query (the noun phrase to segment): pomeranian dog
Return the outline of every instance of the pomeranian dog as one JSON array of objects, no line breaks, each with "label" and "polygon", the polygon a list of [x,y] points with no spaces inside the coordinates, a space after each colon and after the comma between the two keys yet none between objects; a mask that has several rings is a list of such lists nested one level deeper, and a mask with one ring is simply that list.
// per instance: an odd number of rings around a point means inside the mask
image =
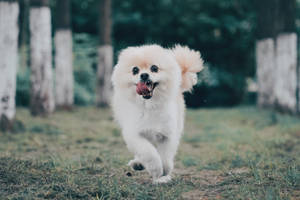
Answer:
[{"label": "pomeranian dog", "polygon": [[197,82],[197,72],[201,71],[203,67],[203,62],[199,52],[189,49],[190,48],[178,45],[171,49],[166,49],[158,45],[146,45],[135,47],[129,47],[121,51],[112,75],[112,79],[114,91],[112,102],[112,106],[115,118],[122,130],[123,137],[128,148],[134,155],[134,159],[127,164],[135,170],[141,170],[146,169],[152,177],[154,183],[165,183],[171,180],[171,174],[174,164],[174,159],[184,127],[184,115],[185,105],[183,96],[183,92],[190,91]]}]

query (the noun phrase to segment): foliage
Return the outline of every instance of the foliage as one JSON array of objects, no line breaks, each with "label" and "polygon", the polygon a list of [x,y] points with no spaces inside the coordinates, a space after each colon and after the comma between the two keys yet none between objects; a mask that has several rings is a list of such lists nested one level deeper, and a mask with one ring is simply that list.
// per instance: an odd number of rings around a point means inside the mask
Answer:
[{"label": "foliage", "polygon": [[240,76],[235,77],[233,74],[224,70],[211,67],[205,67],[203,71],[199,75],[199,82],[191,93],[185,93],[185,97],[186,103],[189,107],[200,107],[227,106],[231,106],[240,103],[243,99],[244,89],[245,91],[244,77]]},{"label": "foliage", "polygon": [[139,172],[130,170],[126,165],[132,155],[128,152],[118,129],[112,118],[110,110],[91,107],[75,108],[72,112],[56,112],[48,118],[40,118],[32,117],[27,109],[17,109],[17,120],[21,120],[26,128],[21,132],[13,134],[0,132],[0,199],[149,199],[299,199],[300,174],[299,139],[300,122],[298,118],[266,111],[262,111],[252,107],[242,107],[231,109],[213,109],[187,110],[187,116],[185,132],[176,158],[174,179],[171,183],[157,186],[151,184],[151,179],[146,171]]},{"label": "foliage", "polygon": [[[164,0],[160,1],[152,0],[148,1],[130,0],[113,0],[113,33],[114,47],[116,54],[121,49],[133,45],[141,45],[147,43],[157,43],[166,47],[170,47],[177,43],[187,45],[195,49],[200,50],[207,66],[217,73],[215,74],[220,83],[218,86],[211,86],[199,84],[195,91],[194,95],[187,96],[195,102],[202,102],[204,98],[209,103],[194,103],[188,100],[188,105],[196,106],[215,105],[231,105],[239,103],[243,98],[245,90],[245,77],[254,75],[254,45],[255,11],[253,7],[253,2],[248,0],[229,0],[225,1],[211,0],[189,0],[185,1],[175,0]],[[98,24],[93,22],[97,21],[98,8],[96,0],[82,1],[74,0],[72,4],[73,6],[73,24],[74,31],[81,32],[88,32],[92,34],[97,34],[97,28]]]},{"label": "foliage", "polygon": [[80,105],[88,105],[93,104],[95,97],[96,76],[97,64],[97,40],[89,34],[80,33],[82,34],[74,34],[73,38],[74,48],[73,47],[74,55],[74,80],[75,78],[74,92],[75,104]]},{"label": "foliage", "polygon": [[[194,91],[193,95],[187,94],[186,98],[188,106],[196,107],[201,106],[213,106],[236,105],[245,99],[246,78],[255,76],[254,52],[256,23],[256,13],[253,1],[249,0],[228,0],[224,1],[216,0],[163,0],[159,1],[155,0],[144,1],[136,0],[113,0],[113,43],[115,54],[115,62],[119,51],[128,46],[149,43],[158,43],[168,48],[177,43],[187,45],[201,52],[211,79],[209,82],[201,80],[207,71],[200,73],[200,81]],[[97,51],[97,40],[99,5],[99,0],[72,0],[72,28],[74,32],[74,45],[75,93],[75,104],[86,105],[94,102],[96,57]],[[17,104],[28,105],[26,88],[20,88],[18,92],[24,91],[20,96],[25,97]],[[56,0],[51,0],[53,31],[55,30],[55,8]],[[298,34],[300,34],[300,12],[296,12],[297,16],[296,26]],[[26,74],[18,78],[19,82],[25,80]],[[300,11],[300,1],[297,0],[297,10]],[[214,84],[207,83],[214,82]]]}]

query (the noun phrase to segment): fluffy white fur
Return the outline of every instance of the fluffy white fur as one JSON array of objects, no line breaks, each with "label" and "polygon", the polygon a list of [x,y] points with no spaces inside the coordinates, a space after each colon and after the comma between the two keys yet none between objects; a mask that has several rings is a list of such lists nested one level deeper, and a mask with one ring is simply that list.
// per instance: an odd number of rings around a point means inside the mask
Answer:
[{"label": "fluffy white fur", "polygon": [[[165,49],[158,45],[146,45],[137,47],[129,47],[120,52],[118,62],[113,71],[112,80],[114,88],[114,93],[112,103],[115,118],[121,127],[123,136],[128,148],[134,155],[134,159],[127,164],[133,167],[136,165],[142,165],[149,172],[153,179],[154,183],[159,183],[171,181],[171,174],[174,164],[173,160],[176,153],[183,130],[184,124],[184,112],[185,106],[183,96],[183,91],[190,91],[197,81],[197,77],[196,73],[202,70],[203,66],[203,62],[199,52],[191,50],[187,47],[183,47],[178,45],[171,49]],[[160,84],[155,88],[151,99],[145,99],[136,93],[136,85],[140,80],[140,73],[148,73],[152,81]],[[133,76],[132,69],[135,65],[140,68],[139,74]],[[151,72],[150,67],[154,65],[158,66],[158,72]]]}]

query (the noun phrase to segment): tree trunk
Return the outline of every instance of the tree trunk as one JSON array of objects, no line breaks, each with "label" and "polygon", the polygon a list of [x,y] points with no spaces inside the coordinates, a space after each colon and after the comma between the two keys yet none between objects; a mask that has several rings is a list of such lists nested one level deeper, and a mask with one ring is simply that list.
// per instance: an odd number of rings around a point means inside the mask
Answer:
[{"label": "tree trunk", "polygon": [[15,116],[15,104],[16,82],[16,75],[18,64],[18,32],[19,34],[18,26],[19,4],[15,1],[6,1],[0,0],[0,57],[1,55],[0,62],[0,129],[4,131],[10,129]]},{"label": "tree trunk", "polygon": [[97,83],[97,92],[96,101],[98,106],[107,106],[110,101],[112,92],[111,78],[113,63],[113,49],[111,43],[111,0],[100,0],[100,8],[99,31],[99,42],[98,55],[99,59],[98,60]]},{"label": "tree trunk", "polygon": [[55,91],[56,95],[55,98],[57,107],[61,108],[70,109],[73,105],[73,73],[72,50],[72,32],[70,28],[70,0],[61,0],[57,2],[56,24],[55,43],[56,48],[55,61],[55,72],[56,78]]},{"label": "tree trunk", "polygon": [[32,115],[39,115],[44,116],[49,114],[53,112],[54,108],[53,84],[52,75],[52,56],[51,33],[51,16],[50,9],[46,0],[31,0],[30,17],[30,49],[31,53],[30,57],[31,63],[31,101],[30,105]]},{"label": "tree trunk", "polygon": [[297,77],[297,36],[295,33],[295,0],[271,0],[259,1],[257,0],[258,12],[258,28],[256,48],[257,78],[259,87],[258,92],[258,105],[265,107],[272,107],[284,112],[297,113],[297,104],[298,84],[299,77]]},{"label": "tree trunk", "polygon": [[267,0],[263,1],[255,0],[258,15],[257,20],[257,30],[256,53],[256,63],[257,69],[256,69],[258,88],[258,100],[257,102],[259,107],[273,107],[275,100],[274,90],[274,86],[276,79],[275,73],[273,73],[275,68],[275,43],[273,37],[275,37],[275,32],[274,23],[273,19],[275,15],[275,12],[276,4],[271,2],[276,0]]}]

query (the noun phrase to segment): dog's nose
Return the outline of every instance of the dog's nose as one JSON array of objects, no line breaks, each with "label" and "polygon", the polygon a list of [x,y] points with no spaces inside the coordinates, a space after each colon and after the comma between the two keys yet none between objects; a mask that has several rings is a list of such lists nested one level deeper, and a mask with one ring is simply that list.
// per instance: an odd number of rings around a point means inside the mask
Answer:
[{"label": "dog's nose", "polygon": [[149,76],[149,74],[147,73],[142,73],[140,76],[141,80],[145,81],[148,80]]}]

